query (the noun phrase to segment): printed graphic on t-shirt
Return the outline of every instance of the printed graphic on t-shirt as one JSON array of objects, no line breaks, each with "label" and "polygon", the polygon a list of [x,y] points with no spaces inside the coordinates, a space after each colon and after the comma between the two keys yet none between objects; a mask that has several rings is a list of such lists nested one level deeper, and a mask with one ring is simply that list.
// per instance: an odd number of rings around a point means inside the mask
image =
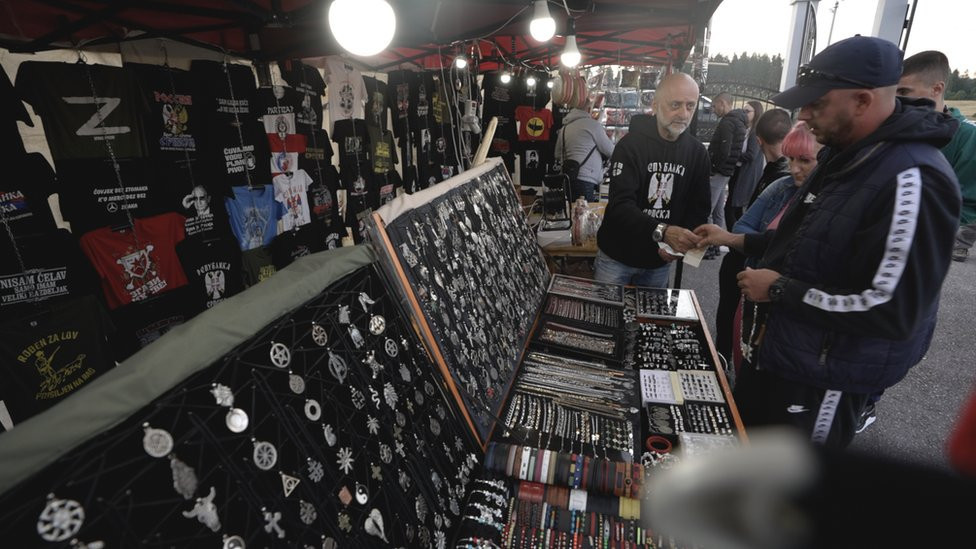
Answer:
[{"label": "printed graphic on t-shirt", "polygon": [[371,114],[374,125],[380,126],[383,122],[382,118],[385,113],[385,94],[381,91],[374,91],[371,96]]},{"label": "printed graphic on t-shirt", "polygon": [[332,213],[334,205],[333,197],[331,191],[324,185],[317,185],[310,191],[311,211],[316,217],[324,222],[326,226],[330,226],[332,222]]},{"label": "printed graphic on t-shirt", "polygon": [[186,211],[186,219],[184,224],[186,235],[189,236],[213,230],[214,226],[214,218],[210,207],[211,197],[208,191],[201,184],[193,188],[189,194],[183,197],[182,204]]},{"label": "printed graphic on t-shirt", "polygon": [[396,84],[397,104],[397,116],[399,119],[403,119],[407,118],[409,111],[409,84],[405,83]]},{"label": "printed graphic on t-shirt", "polygon": [[224,159],[227,174],[236,174],[254,170],[257,165],[254,154],[255,149],[254,145],[244,145],[246,146],[226,147],[223,150]]},{"label": "printed graphic on t-shirt", "polygon": [[420,130],[421,134],[421,154],[430,154],[431,137],[428,129],[425,128]]},{"label": "printed graphic on t-shirt", "polygon": [[319,114],[312,104],[311,96],[306,94],[303,99],[301,104],[301,108],[297,114],[297,123],[314,128],[318,128],[320,126],[319,119]]},{"label": "printed graphic on t-shirt", "polygon": [[271,170],[272,174],[277,174],[290,173],[296,170],[298,165],[298,152],[273,152],[271,160]]},{"label": "printed graphic on t-shirt", "polygon": [[246,206],[243,208],[244,216],[244,223],[243,225],[244,233],[240,239],[246,243],[246,249],[251,249],[262,246],[265,240],[265,234],[270,217],[270,210],[267,208],[263,208],[255,206]]},{"label": "printed graphic on t-shirt", "polygon": [[362,138],[358,136],[346,136],[345,139],[345,154],[350,156],[354,155],[358,155],[362,153]]},{"label": "printed graphic on t-shirt", "polygon": [[46,400],[60,398],[79,387],[96,374],[96,370],[90,365],[91,361],[86,364],[86,353],[60,352],[63,347],[72,347],[79,338],[80,330],[67,330],[46,334],[21,350],[17,358],[18,362],[33,369],[37,374],[37,387],[34,400]]},{"label": "printed graphic on t-shirt", "polygon": [[525,151],[526,157],[525,164],[527,169],[539,169],[539,152],[533,149],[529,149]]},{"label": "printed graphic on t-shirt", "polygon": [[28,217],[33,215],[29,208],[26,198],[22,191],[18,190],[0,193],[0,210],[6,218],[8,222]]},{"label": "printed graphic on t-shirt", "polygon": [[362,175],[358,175],[352,183],[352,188],[350,194],[354,196],[361,196],[367,194],[366,182]]},{"label": "printed graphic on t-shirt", "polygon": [[[648,164],[647,170],[650,174],[648,186],[647,208],[643,211],[653,219],[664,220],[670,219],[670,203],[674,188],[676,175],[683,176],[685,169],[684,165],[667,162],[652,162]],[[611,171],[618,173],[619,169],[615,164]]]},{"label": "printed graphic on t-shirt", "polygon": [[187,133],[189,121],[189,114],[188,107],[192,105],[192,96],[182,94],[169,94],[154,90],[153,97],[159,107],[162,118],[162,134],[159,139],[159,148],[163,151],[196,151],[196,142],[194,137]]},{"label": "printed graphic on t-shirt", "polygon": [[284,141],[287,135],[296,134],[295,117],[291,106],[280,106],[276,107],[268,107],[269,114],[263,115],[263,121],[265,133],[276,135]]},{"label": "printed graphic on t-shirt", "polygon": [[541,136],[545,129],[546,125],[540,117],[535,116],[529,119],[527,123],[527,127],[526,131],[530,137],[536,137]]},{"label": "printed graphic on t-shirt", "polygon": [[104,205],[106,211],[110,213],[136,209],[139,207],[139,201],[147,199],[149,188],[145,185],[137,185],[135,186],[124,186],[122,190],[116,187],[93,189],[92,192],[95,197],[97,203]]},{"label": "printed graphic on t-shirt", "polygon": [[429,110],[429,106],[427,98],[426,85],[420,82],[418,90],[417,117],[427,117]]},{"label": "printed graphic on t-shirt", "polygon": [[69,291],[68,282],[68,273],[66,267],[48,269],[34,269],[8,276],[0,276],[0,306],[4,306],[38,300],[43,300],[68,295]]},{"label": "printed graphic on t-shirt", "polygon": [[167,287],[167,281],[159,275],[157,263],[152,254],[155,248],[154,244],[147,244],[143,247],[129,246],[127,253],[116,257],[116,262],[122,269],[122,277],[123,286],[130,296],[132,302],[140,301],[152,295],[162,292]]},{"label": "printed graphic on t-shirt", "polygon": [[342,115],[346,117],[351,117],[354,105],[354,92],[352,84],[347,81],[339,83],[339,105]]},{"label": "printed graphic on t-shirt", "polygon": [[374,172],[379,173],[386,173],[393,168],[391,156],[391,148],[388,142],[376,142],[374,150],[374,158],[373,162],[374,166]]},{"label": "printed graphic on t-shirt", "polygon": [[196,275],[203,280],[205,292],[207,297],[206,308],[211,308],[218,303],[223,300],[227,291],[227,277],[232,268],[230,262],[218,261],[214,261],[203,265],[196,269]]},{"label": "printed graphic on t-shirt", "polygon": [[246,99],[234,99],[219,97],[216,98],[217,104],[216,112],[224,114],[249,114],[250,110],[249,101]]}]

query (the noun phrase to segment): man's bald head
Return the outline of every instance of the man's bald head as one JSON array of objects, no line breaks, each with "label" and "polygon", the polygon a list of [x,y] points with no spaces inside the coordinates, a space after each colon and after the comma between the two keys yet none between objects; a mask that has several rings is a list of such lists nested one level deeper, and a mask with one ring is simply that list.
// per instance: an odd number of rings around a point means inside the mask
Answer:
[{"label": "man's bald head", "polygon": [[666,140],[675,141],[688,128],[697,105],[699,90],[697,83],[688,75],[684,73],[675,73],[664,78],[658,86],[652,104],[657,121],[659,134]]}]

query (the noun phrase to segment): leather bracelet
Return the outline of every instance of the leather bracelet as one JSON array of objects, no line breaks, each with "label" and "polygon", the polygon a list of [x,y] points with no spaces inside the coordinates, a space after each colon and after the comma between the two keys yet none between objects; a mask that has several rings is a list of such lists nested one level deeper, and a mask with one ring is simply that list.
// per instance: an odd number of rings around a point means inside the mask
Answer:
[{"label": "leather bracelet", "polygon": [[513,477],[513,472],[515,457],[517,449],[517,445],[510,445],[509,447],[508,456],[506,464],[505,475],[510,478]]},{"label": "leather bracelet", "polygon": [[528,466],[526,472],[526,477],[524,480],[535,482],[535,467],[537,460],[537,452],[535,448],[530,448],[529,451]]},{"label": "leather bracelet", "polygon": [[518,472],[518,478],[521,480],[526,480],[526,476],[528,472],[529,461],[531,453],[531,448],[527,447],[521,447],[521,458],[519,467]]},{"label": "leather bracelet", "polygon": [[558,452],[553,451],[549,451],[549,466],[548,468],[549,472],[546,481],[547,485],[553,485],[557,467],[556,464],[557,464]]},{"label": "leather bracelet", "polygon": [[573,487],[573,483],[575,478],[576,468],[577,454],[571,454],[571,461],[569,469],[569,474],[567,480],[567,486]]},{"label": "leather bracelet", "polygon": [[648,451],[654,452],[660,454],[665,454],[670,453],[673,447],[671,441],[664,437],[659,435],[652,435],[646,438],[645,445]]},{"label": "leather bracelet", "polygon": [[541,453],[540,463],[538,476],[538,482],[543,483],[547,483],[549,467],[550,463],[551,452],[548,450],[542,450]]},{"label": "leather bracelet", "polygon": [[573,488],[579,489],[582,481],[583,471],[583,466],[585,463],[584,454],[579,454],[577,458],[577,466],[575,478],[574,477]]},{"label": "leather bracelet", "polygon": [[569,508],[572,510],[577,510],[582,511],[586,510],[588,495],[586,491],[573,489],[570,493],[569,500]]},{"label": "leather bracelet", "polygon": [[588,477],[590,470],[591,465],[591,461],[588,456],[584,456],[583,461],[583,473],[580,488],[587,491],[588,485]]}]

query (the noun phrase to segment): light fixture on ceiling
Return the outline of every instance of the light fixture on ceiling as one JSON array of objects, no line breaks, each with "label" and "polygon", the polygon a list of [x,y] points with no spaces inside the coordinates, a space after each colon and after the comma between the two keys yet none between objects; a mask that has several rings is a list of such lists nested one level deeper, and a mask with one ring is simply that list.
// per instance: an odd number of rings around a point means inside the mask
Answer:
[{"label": "light fixture on ceiling", "polygon": [[457,69],[462,69],[466,68],[468,64],[468,60],[466,55],[462,52],[457,55],[454,62]]},{"label": "light fixture on ceiling", "polygon": [[526,79],[526,83],[528,87],[532,87],[536,86],[537,82],[537,80],[534,75],[529,75]]},{"label": "light fixture on ceiling", "polygon": [[501,83],[506,84],[510,83],[512,79],[512,76],[510,72],[506,70],[501,74],[500,79]]},{"label": "light fixture on ceiling", "polygon": [[554,80],[551,79],[547,81],[546,85],[549,90],[553,89],[554,85]]},{"label": "light fixture on ceiling", "polygon": [[534,15],[529,27],[530,34],[535,41],[542,42],[547,42],[554,36],[556,29],[556,25],[555,21],[551,16],[547,6],[547,0],[534,0]]},{"label": "light fixture on ceiling", "polygon": [[575,19],[568,19],[569,28],[566,37],[564,49],[560,57],[561,62],[564,66],[572,68],[576,66],[581,62],[582,56],[577,46],[575,24]]},{"label": "light fixture on ceiling", "polygon": [[390,4],[385,0],[334,0],[328,9],[328,25],[338,44],[352,54],[360,56],[373,56],[385,50],[391,42],[396,30],[396,16]]}]

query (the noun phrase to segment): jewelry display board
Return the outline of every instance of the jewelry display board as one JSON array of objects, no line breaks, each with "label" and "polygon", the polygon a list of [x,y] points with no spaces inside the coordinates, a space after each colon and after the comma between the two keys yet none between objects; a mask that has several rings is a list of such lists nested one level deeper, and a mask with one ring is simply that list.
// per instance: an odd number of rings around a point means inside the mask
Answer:
[{"label": "jewelry display board", "polygon": [[[0,536],[23,547],[71,543],[72,547],[290,547],[443,546],[455,535],[471,483],[481,467],[480,452],[424,350],[374,266],[365,266],[332,283],[319,295],[269,325],[206,368],[196,372],[113,427],[81,444],[0,496]],[[29,421],[16,429],[32,429]]]},{"label": "jewelry display board", "polygon": [[449,384],[481,445],[486,445],[499,416],[550,276],[533,234],[527,224],[509,175],[500,160],[494,159],[432,188],[394,201],[375,212],[370,229],[390,278],[398,285]]}]

